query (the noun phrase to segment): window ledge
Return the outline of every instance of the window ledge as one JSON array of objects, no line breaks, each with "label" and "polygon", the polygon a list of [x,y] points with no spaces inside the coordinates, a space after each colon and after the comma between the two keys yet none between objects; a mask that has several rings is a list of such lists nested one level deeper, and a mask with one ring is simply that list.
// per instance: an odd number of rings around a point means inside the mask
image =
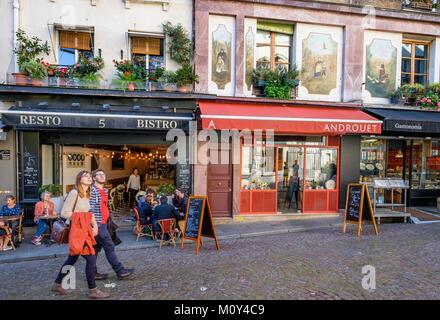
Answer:
[{"label": "window ledge", "polygon": [[125,7],[126,9],[130,9],[131,7],[131,3],[142,3],[146,4],[149,3],[153,3],[162,4],[162,7],[163,11],[167,11],[169,9],[170,1],[171,0],[123,0],[125,3]]}]

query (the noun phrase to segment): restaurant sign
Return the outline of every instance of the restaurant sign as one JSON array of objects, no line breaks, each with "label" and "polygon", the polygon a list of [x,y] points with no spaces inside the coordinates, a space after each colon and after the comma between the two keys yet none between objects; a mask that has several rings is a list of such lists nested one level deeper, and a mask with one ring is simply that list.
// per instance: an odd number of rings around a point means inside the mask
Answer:
[{"label": "restaurant sign", "polygon": [[70,113],[66,114],[58,113],[58,115],[41,113],[14,113],[3,114],[3,121],[7,124],[23,128],[70,128],[101,129],[119,129],[142,130],[169,130],[183,127],[183,123],[192,119],[188,117],[168,116],[145,116],[105,114],[80,114]]}]

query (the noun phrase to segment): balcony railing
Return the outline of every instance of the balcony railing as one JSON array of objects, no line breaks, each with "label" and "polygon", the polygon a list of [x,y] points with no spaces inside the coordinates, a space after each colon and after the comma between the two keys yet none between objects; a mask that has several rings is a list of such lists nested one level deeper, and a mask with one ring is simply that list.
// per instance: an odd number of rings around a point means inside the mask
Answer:
[{"label": "balcony railing", "polygon": [[403,3],[403,8],[406,9],[418,10],[434,12],[438,12],[438,1],[436,0],[404,0]]}]

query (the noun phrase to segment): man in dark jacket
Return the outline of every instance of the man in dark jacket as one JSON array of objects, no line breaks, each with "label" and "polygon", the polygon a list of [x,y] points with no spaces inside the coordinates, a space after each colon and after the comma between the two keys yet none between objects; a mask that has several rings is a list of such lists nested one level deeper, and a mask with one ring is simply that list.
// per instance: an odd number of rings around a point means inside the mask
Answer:
[{"label": "man in dark jacket", "polygon": [[171,219],[173,218],[176,219],[176,223],[179,219],[179,214],[174,206],[168,204],[168,199],[165,195],[160,198],[160,205],[159,205],[154,208],[154,212],[152,216],[153,228],[154,231],[160,231],[160,227],[157,223],[158,220]]}]

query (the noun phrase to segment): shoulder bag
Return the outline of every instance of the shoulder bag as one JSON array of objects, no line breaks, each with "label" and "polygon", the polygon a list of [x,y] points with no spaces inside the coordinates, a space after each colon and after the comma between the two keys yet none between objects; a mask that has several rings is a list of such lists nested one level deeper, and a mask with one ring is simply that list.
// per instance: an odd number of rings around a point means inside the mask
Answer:
[{"label": "shoulder bag", "polygon": [[[66,222],[60,219],[54,222],[52,228],[51,236],[54,241],[60,245],[63,244],[67,244],[68,242],[69,237],[70,227]],[[75,201],[72,212],[75,212],[79,194],[78,194]]]}]

